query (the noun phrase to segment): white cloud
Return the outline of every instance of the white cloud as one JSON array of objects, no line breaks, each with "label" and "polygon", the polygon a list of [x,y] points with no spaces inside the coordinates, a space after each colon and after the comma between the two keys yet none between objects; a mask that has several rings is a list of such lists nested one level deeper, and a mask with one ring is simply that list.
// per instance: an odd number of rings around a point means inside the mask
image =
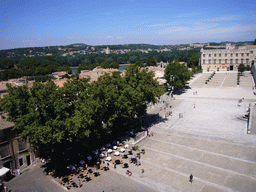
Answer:
[{"label": "white cloud", "polygon": [[123,37],[119,36],[108,36],[104,38],[108,39],[123,39]]}]

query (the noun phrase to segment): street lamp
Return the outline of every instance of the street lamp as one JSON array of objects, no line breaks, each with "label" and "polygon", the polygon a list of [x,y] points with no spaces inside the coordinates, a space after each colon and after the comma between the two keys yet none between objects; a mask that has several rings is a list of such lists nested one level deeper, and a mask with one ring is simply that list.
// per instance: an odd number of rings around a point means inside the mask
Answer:
[{"label": "street lamp", "polygon": [[[170,81],[173,82],[175,78],[174,75],[170,75]],[[172,86],[173,87],[173,86]],[[172,88],[173,89],[173,88]]]}]

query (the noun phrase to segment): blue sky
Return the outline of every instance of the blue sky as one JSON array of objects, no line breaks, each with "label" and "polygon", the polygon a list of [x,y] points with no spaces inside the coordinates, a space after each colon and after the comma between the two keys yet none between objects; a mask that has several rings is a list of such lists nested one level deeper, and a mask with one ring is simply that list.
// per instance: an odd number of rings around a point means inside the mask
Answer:
[{"label": "blue sky", "polygon": [[179,0],[174,1],[170,0],[69,0],[1,0],[0,5],[0,49],[6,49],[22,47],[65,45],[75,43],[83,43],[91,45],[145,43],[159,45],[191,43],[196,43],[230,41],[253,41],[256,37],[256,5],[255,0],[214,0],[210,1],[206,0]]}]

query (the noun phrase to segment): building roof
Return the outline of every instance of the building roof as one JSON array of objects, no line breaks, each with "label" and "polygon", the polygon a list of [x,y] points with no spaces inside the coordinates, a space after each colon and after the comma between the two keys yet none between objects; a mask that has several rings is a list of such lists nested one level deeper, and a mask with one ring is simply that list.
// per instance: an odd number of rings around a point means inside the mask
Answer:
[{"label": "building roof", "polygon": [[64,83],[68,82],[67,81],[66,79],[61,79],[63,80],[57,80],[53,81],[55,84],[55,86],[56,84],[59,88],[64,87]]},{"label": "building roof", "polygon": [[1,115],[0,120],[0,130],[6,129],[14,127],[14,123],[12,122],[6,121],[6,114],[0,114]]},{"label": "building roof", "polygon": [[7,90],[6,84],[0,84],[0,94],[2,92],[6,92]]},{"label": "building roof", "polygon": [[55,75],[62,76],[68,73],[65,71],[60,71],[58,72],[53,72],[52,75]]}]

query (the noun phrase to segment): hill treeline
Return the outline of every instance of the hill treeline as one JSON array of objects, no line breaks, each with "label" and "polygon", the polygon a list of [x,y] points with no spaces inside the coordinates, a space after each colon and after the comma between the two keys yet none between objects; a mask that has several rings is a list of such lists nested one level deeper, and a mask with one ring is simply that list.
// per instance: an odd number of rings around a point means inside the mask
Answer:
[{"label": "hill treeline", "polygon": [[97,66],[101,66],[104,68],[118,68],[120,64],[133,64],[140,61],[146,65],[156,65],[156,63],[161,61],[166,62],[168,61],[171,62],[174,60],[188,62],[188,67],[194,67],[198,65],[200,49],[184,50],[184,51],[173,49],[170,53],[170,51],[165,52],[149,51],[148,53],[144,53],[140,51],[131,51],[127,53],[113,53],[109,54],[103,53],[97,53],[75,54],[72,56],[59,56],[55,55],[51,56],[42,56],[0,59],[0,70],[1,68],[0,76],[1,80],[7,80],[13,78],[18,78],[24,76],[40,76],[52,73],[58,71],[66,71],[71,74],[71,67],[79,66],[79,70],[88,69],[90,70]]}]

